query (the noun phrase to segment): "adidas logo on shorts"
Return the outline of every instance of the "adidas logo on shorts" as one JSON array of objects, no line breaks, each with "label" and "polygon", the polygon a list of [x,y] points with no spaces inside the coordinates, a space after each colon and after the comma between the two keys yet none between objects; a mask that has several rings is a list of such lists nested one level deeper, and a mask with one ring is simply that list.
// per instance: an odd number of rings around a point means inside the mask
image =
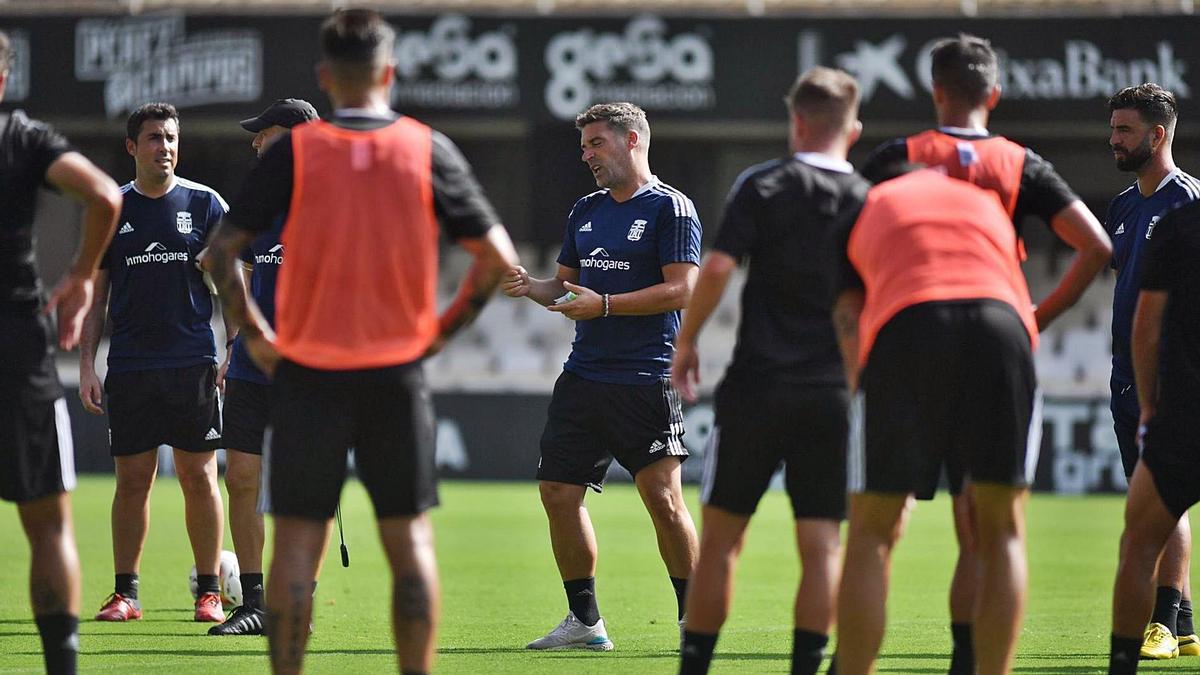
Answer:
[{"label": "adidas logo on shorts", "polygon": [[221,434],[214,428],[210,428],[205,437],[205,440],[217,440],[221,438]]},{"label": "adidas logo on shorts", "polygon": [[656,439],[650,446],[649,450],[650,454],[663,450],[667,446],[660,440]]}]

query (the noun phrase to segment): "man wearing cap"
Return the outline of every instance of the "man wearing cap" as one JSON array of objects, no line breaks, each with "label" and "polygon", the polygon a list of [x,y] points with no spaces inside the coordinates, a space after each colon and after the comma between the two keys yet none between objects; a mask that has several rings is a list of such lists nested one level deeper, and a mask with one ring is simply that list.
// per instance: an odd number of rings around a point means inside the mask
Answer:
[{"label": "man wearing cap", "polygon": [[[269,379],[253,364],[241,340],[232,334],[226,343],[227,353],[218,380],[224,387],[224,436],[227,458],[225,481],[229,496],[230,531],[239,562],[243,604],[232,611],[226,621],[209,629],[209,635],[262,635],[264,631],[262,552],[264,541],[264,522],[258,507],[263,440],[270,407]],[[270,230],[256,239],[240,256],[249,293],[273,327],[276,279],[284,251],[280,236],[285,217],[279,217]],[[251,145],[261,158],[273,141],[292,127],[318,118],[317,112],[308,101],[288,98],[278,100],[257,116],[240,122],[244,129],[255,134]]]}]

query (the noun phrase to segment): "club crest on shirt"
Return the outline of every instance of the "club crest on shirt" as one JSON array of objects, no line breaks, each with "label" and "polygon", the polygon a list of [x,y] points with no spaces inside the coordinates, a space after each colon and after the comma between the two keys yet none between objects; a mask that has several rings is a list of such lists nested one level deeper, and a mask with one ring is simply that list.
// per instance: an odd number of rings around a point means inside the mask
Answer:
[{"label": "club crest on shirt", "polygon": [[633,222],[626,238],[631,241],[639,241],[643,235],[647,221],[642,219],[638,219]]},{"label": "club crest on shirt", "polygon": [[193,230],[191,213],[187,211],[181,211],[176,213],[176,222],[177,230],[182,234],[190,234]]}]

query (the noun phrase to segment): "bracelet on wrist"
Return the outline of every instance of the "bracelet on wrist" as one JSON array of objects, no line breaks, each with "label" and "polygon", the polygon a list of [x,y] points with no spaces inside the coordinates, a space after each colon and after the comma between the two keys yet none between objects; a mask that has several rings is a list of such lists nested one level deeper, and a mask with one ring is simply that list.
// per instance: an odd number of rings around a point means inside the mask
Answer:
[{"label": "bracelet on wrist", "polygon": [[610,313],[610,294],[606,293],[603,296],[603,317],[605,318],[609,317]]}]

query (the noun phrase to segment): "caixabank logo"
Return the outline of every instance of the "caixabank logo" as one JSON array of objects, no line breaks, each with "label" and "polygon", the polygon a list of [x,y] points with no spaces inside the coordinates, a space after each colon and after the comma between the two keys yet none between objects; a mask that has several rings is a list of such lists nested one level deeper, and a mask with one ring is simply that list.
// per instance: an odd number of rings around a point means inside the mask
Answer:
[{"label": "caixabank logo", "polygon": [[90,18],[79,21],[75,30],[75,76],[79,81],[103,81],[105,112],[110,117],[118,117],[149,101],[170,101],[178,108],[220,103],[257,101],[262,91],[262,49],[260,33],[252,30],[232,29],[209,31],[186,35],[183,14],[169,13],[125,18]]},{"label": "caixabank logo", "polygon": [[519,102],[518,71],[518,52],[515,41],[516,27],[508,23],[495,30],[472,31],[472,20],[462,15],[444,15],[435,19],[428,30],[399,30],[394,49],[397,78],[393,88],[393,104],[399,108],[494,109],[514,108]]},{"label": "caixabank logo", "polygon": [[713,85],[714,53],[707,37],[697,32],[680,32],[672,34],[663,20],[653,16],[642,16],[631,19],[622,32],[598,32],[589,27],[558,33],[551,38],[545,50],[545,63],[550,76],[545,88],[545,106],[558,119],[571,119],[589,105],[601,101],[631,101],[648,110],[687,111],[710,109],[716,105],[716,93]]},{"label": "caixabank logo", "polygon": [[[1192,88],[1187,77],[1190,65],[1180,56],[1176,43],[1166,39],[1137,42],[1135,47],[1121,45],[1119,50],[1098,40],[1062,38],[1057,40],[1030,43],[993,39],[999,62],[998,78],[1005,100],[1058,101],[1105,99],[1121,88],[1146,82],[1155,82],[1184,99],[1192,98]],[[913,100],[920,94],[918,87],[927,94],[932,92],[931,52],[941,38],[914,41],[907,33],[897,32],[878,40],[855,39],[849,46],[816,30],[805,30],[798,35],[797,49],[799,73],[819,64],[838,66],[856,77],[866,104],[883,91],[904,100]]]}]

